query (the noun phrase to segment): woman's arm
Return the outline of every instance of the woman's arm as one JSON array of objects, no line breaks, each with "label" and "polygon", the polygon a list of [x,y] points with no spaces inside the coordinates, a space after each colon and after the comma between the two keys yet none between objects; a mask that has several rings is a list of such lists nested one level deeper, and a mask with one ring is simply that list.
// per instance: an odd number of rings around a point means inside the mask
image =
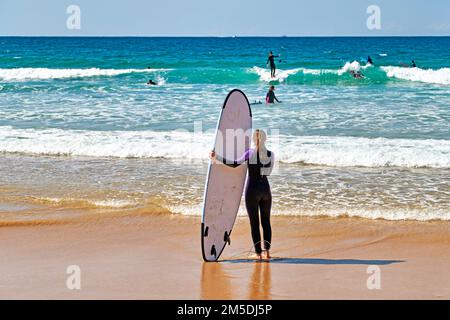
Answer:
[{"label": "woman's arm", "polygon": [[238,159],[234,161],[231,161],[224,158],[218,155],[216,155],[214,151],[212,151],[211,158],[213,158],[222,163],[230,167],[231,167],[235,168],[239,166],[249,159],[251,154],[251,150],[249,149],[250,150],[246,150],[242,156]]},{"label": "woman's arm", "polygon": [[275,161],[275,157],[273,152],[271,151],[269,151],[270,155],[269,157],[270,161],[262,166],[261,171],[261,175],[268,176],[272,173],[273,168]]}]

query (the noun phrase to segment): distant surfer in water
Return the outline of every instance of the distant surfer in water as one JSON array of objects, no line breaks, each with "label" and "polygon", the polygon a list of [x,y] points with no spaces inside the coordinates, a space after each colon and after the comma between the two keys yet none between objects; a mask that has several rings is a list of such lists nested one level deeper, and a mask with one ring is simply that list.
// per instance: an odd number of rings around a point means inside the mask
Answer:
[{"label": "distant surfer in water", "polygon": [[[245,192],[245,199],[246,207],[250,222],[252,238],[257,259],[262,260],[269,260],[272,234],[270,220],[272,201],[272,196],[270,186],[267,177],[271,174],[274,163],[274,153],[268,150],[265,145],[266,139],[266,133],[262,130],[256,129],[253,135],[253,140],[255,148],[247,150],[241,158],[235,161],[229,161],[217,155],[212,150],[209,158],[223,163],[228,166],[235,168],[247,162],[248,167],[248,177]],[[265,252],[262,251],[260,228],[260,218],[263,231],[264,246]]]},{"label": "distant surfer in water", "polygon": [[267,67],[270,63],[271,75],[271,77],[274,78],[276,73],[276,67],[274,58],[279,57],[279,55],[275,56],[272,51],[270,51],[268,57],[266,64]]},{"label": "distant surfer in water", "polygon": [[372,58],[369,56],[368,55],[367,62],[369,64],[374,65]]},{"label": "distant surfer in water", "polygon": [[275,91],[275,86],[271,85],[269,88],[269,90],[266,95],[266,104],[273,104],[276,100],[279,103],[281,103],[277,98],[274,91]]},{"label": "distant surfer in water", "polygon": [[416,68],[417,66],[415,62],[415,60],[412,60],[411,66],[412,68]]},{"label": "distant surfer in water", "polygon": [[357,79],[361,79],[365,77],[364,76],[360,71],[356,71],[350,70],[352,71],[349,71],[352,76]]},{"label": "distant surfer in water", "polygon": [[152,80],[151,78],[147,83],[147,85],[157,85],[157,83]]}]

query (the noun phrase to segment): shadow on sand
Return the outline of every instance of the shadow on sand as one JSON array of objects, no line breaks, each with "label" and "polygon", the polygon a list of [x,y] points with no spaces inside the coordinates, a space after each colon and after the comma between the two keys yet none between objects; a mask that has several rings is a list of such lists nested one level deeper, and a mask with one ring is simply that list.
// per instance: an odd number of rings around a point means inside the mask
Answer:
[{"label": "shadow on sand", "polygon": [[[305,258],[273,258],[268,261],[262,261],[265,262],[284,264],[303,264],[326,265],[386,265],[405,262],[406,261],[400,260],[370,260],[348,259],[327,259]],[[235,259],[233,260],[225,260],[219,261],[226,263],[254,263],[259,261],[252,259]]]}]

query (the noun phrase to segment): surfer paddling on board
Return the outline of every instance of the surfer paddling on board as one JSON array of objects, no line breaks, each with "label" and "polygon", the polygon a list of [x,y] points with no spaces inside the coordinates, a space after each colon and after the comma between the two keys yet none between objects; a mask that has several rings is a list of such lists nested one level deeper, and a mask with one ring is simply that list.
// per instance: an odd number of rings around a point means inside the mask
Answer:
[{"label": "surfer paddling on board", "polygon": [[[248,177],[245,192],[245,199],[246,207],[250,222],[252,238],[256,255],[254,256],[259,260],[270,260],[270,255],[269,250],[270,250],[272,234],[270,219],[272,200],[272,196],[270,186],[267,177],[271,174],[274,163],[274,153],[268,150],[265,145],[266,139],[266,133],[262,130],[256,129],[253,135],[253,140],[255,148],[247,150],[241,158],[235,161],[230,161],[216,155],[215,151],[211,151],[210,156],[211,159],[221,162],[227,166],[235,168],[245,163],[248,165]],[[262,252],[260,228],[260,219],[263,231],[264,247],[265,251]]]},{"label": "surfer paddling on board", "polygon": [[269,90],[266,95],[266,104],[273,104],[276,100],[278,103],[282,103],[277,98],[274,91],[275,91],[275,86],[273,85],[272,84],[269,88]]},{"label": "surfer paddling on board", "polygon": [[266,64],[266,68],[269,64],[270,62],[271,76],[273,78],[275,78],[276,69],[275,60],[273,60],[277,57],[279,57],[279,55],[275,56],[272,51],[270,51],[268,57]]},{"label": "surfer paddling on board", "polygon": [[413,61],[412,59],[411,64],[401,63],[400,64],[401,67],[408,68],[417,68],[417,66],[414,59]]}]

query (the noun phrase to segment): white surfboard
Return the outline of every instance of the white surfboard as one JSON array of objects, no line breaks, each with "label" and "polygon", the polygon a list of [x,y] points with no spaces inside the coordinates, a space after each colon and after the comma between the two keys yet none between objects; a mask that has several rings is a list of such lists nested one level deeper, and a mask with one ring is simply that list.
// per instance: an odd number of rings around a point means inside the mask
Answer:
[{"label": "white surfboard", "polygon": [[[247,165],[243,164],[235,168],[227,166],[222,163],[210,163],[206,183],[202,218],[201,235],[202,253],[204,261],[217,261],[226,245],[230,243],[230,236],[240,204],[247,172]],[[239,159],[250,146],[251,140],[252,117],[250,105],[246,96],[242,91],[235,89],[229,93],[222,108],[217,127],[214,148],[216,155],[231,161]]]}]

